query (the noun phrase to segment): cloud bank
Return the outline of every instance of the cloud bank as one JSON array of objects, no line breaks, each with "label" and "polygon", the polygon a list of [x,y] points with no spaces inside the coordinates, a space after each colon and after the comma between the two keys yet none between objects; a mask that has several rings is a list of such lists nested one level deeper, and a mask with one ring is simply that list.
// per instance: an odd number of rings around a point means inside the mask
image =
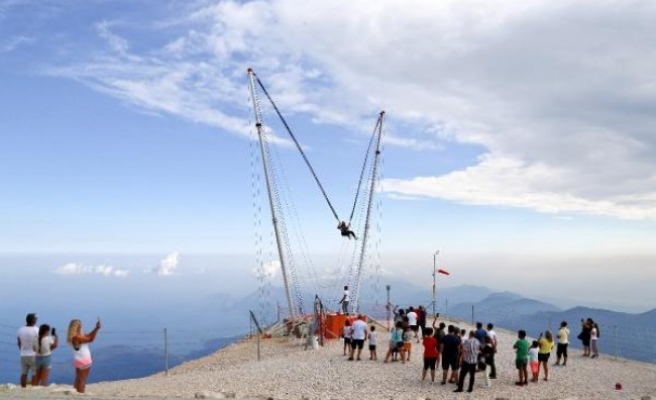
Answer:
[{"label": "cloud bank", "polygon": [[584,0],[575,2],[484,0],[415,1],[411,7],[399,0],[382,0],[378,2],[264,0],[247,2],[223,1],[187,7],[170,19],[149,25],[168,40],[163,44],[141,43],[139,37],[105,20],[95,26],[98,37],[106,42],[106,49],[49,70],[50,74],[70,78],[147,110],[168,113],[246,136],[248,128],[234,105],[245,106],[245,68],[251,66],[266,79],[281,108],[308,116],[316,123],[333,123],[356,129],[370,126],[372,110],[386,109],[389,117],[388,144],[414,151],[433,151],[437,160],[465,148],[478,148],[478,155],[467,165],[418,176],[386,179],[380,188],[395,198],[439,198],[458,203],[516,207],[556,214],[581,213],[628,219],[656,219],[656,124],[655,33],[656,3],[637,1]]},{"label": "cloud bank", "polygon": [[120,269],[110,266],[100,265],[94,266],[71,262],[59,267],[55,271],[55,273],[63,275],[85,275],[92,274],[113,277],[127,277],[129,273],[129,270]]}]

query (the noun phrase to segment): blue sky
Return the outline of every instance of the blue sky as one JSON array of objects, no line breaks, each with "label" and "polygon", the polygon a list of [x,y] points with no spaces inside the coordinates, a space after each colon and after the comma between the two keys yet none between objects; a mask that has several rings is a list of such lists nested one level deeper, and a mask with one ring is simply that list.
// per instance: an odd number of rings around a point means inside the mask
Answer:
[{"label": "blue sky", "polygon": [[[340,215],[349,213],[366,144],[380,109],[386,112],[381,184],[378,192],[372,254],[381,256],[381,274],[423,283],[430,278],[434,251],[440,249],[440,262],[452,271],[448,284],[471,283],[535,294],[602,302],[611,297],[620,306],[647,309],[656,301],[647,283],[656,278],[654,239],[656,232],[655,118],[656,88],[653,76],[656,7],[646,2],[582,1],[564,5],[546,1],[417,1],[409,8],[405,2],[234,1],[4,0],[0,3],[0,183],[0,252],[86,254],[51,261],[51,271],[71,263],[78,274],[95,273],[111,279],[131,279],[91,268],[109,264],[108,254],[156,254],[147,266],[112,265],[117,271],[143,271],[176,254],[177,275],[196,270],[184,261],[194,254],[250,255],[271,252],[268,209],[254,210],[253,177],[258,177],[246,69],[254,67],[299,137]],[[334,254],[344,246],[326,204],[272,112],[265,104],[265,122],[278,141],[277,152],[296,205],[309,252],[317,255],[319,275],[332,273]],[[243,269],[252,275],[253,264],[245,261]],[[254,203],[265,201],[261,190]]]}]

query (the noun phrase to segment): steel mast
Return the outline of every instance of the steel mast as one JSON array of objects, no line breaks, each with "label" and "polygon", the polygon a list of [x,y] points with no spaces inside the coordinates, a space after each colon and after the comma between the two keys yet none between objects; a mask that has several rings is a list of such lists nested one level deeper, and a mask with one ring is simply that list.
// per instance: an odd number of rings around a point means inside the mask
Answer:
[{"label": "steel mast", "polygon": [[294,308],[294,304],[291,296],[286,268],[285,258],[281,243],[277,217],[274,205],[274,197],[271,188],[271,179],[269,173],[269,161],[264,147],[263,134],[263,126],[255,84],[254,72],[252,68],[248,68],[249,88],[254,109],[255,121],[255,125],[257,130],[260,149],[270,207],[275,235],[281,269],[290,316],[293,320],[295,315]]},{"label": "steel mast", "polygon": [[371,211],[374,194],[377,172],[379,160],[383,121],[385,113],[385,111],[381,111],[377,123],[377,134],[375,154],[373,164],[373,169],[371,179],[370,192],[368,200],[362,244],[362,248],[354,286],[355,290],[354,297],[354,311],[359,313],[359,302],[360,280],[362,272],[368,237]]}]

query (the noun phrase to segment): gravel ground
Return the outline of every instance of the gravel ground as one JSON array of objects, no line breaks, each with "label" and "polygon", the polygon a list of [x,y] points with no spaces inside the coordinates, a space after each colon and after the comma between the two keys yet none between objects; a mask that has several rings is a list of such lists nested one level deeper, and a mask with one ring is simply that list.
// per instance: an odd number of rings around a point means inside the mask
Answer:
[{"label": "gravel ground", "polygon": [[[519,387],[513,385],[517,378],[512,347],[516,333],[498,330],[499,350],[497,357],[498,379],[492,381],[492,387],[486,389],[483,374],[477,374],[474,393],[453,393],[455,384],[440,385],[438,371],[438,384],[421,383],[422,345],[414,343],[410,363],[383,363],[389,333],[379,329],[379,361],[368,361],[368,350],[363,350],[363,361],[348,361],[342,354],[342,343],[334,340],[318,350],[304,350],[304,342],[287,339],[267,339],[261,341],[261,360],[257,361],[257,341],[252,339],[233,344],[212,355],[181,365],[169,371],[168,376],[161,374],[139,379],[93,384],[88,386],[85,398],[100,400],[138,398],[142,400],[184,398],[210,398],[235,397],[243,399],[262,398],[285,399],[467,399],[508,399],[581,400],[618,399],[656,400],[656,365],[634,362],[603,355],[596,359],[583,358],[580,351],[571,350],[567,367],[551,367],[550,380]],[[77,397],[71,387],[53,385],[47,388],[0,390],[0,399],[21,399],[34,398],[55,399]],[[617,382],[621,383],[622,390],[614,389]],[[468,325],[460,323],[461,327],[472,329]]]}]

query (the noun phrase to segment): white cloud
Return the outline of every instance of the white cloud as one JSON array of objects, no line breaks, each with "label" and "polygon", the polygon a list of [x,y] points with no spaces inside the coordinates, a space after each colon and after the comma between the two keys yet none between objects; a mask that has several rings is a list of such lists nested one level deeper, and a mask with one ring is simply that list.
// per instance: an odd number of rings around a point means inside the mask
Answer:
[{"label": "white cloud", "polygon": [[123,55],[127,54],[129,49],[129,45],[128,41],[121,37],[111,32],[110,29],[111,24],[107,21],[102,21],[95,26],[98,32],[99,36],[106,40],[107,43],[110,47],[113,50],[117,53]]},{"label": "white cloud", "polygon": [[[441,198],[460,203],[479,205],[492,205],[532,209],[540,212],[556,214],[563,213],[583,213],[610,216],[626,219],[656,218],[656,207],[653,196],[642,198],[638,196],[603,196],[597,199],[591,199],[579,196],[565,189],[570,178],[568,169],[549,168],[543,164],[525,165],[518,165],[519,161],[512,159],[494,159],[486,155],[478,165],[437,177],[417,177],[409,180],[387,179],[381,183],[382,190],[398,198],[413,196]],[[558,185],[563,189],[557,190]]]},{"label": "white cloud", "polygon": [[8,53],[13,51],[24,45],[26,45],[34,42],[34,39],[29,37],[23,36],[16,36],[8,39],[4,41],[0,42],[0,52]]},{"label": "white cloud", "polygon": [[281,267],[279,260],[272,260],[271,262],[265,263],[261,266],[252,270],[253,274],[259,279],[268,280],[270,281],[274,279]]},{"label": "white cloud", "polygon": [[152,268],[151,271],[155,273],[160,276],[168,276],[173,275],[177,273],[177,268],[179,264],[180,258],[179,252],[175,252],[168,255],[163,259],[160,262],[158,266]]},{"label": "white cloud", "polygon": [[55,273],[63,275],[77,275],[92,274],[117,277],[127,277],[129,273],[129,270],[120,269],[110,266],[100,265],[94,266],[71,262],[59,267],[55,271]]},{"label": "white cloud", "polygon": [[[129,44],[139,38],[122,39],[107,22],[99,24],[99,34],[106,39],[111,51],[74,64],[52,69],[51,73],[75,79],[147,110],[172,114],[247,136],[249,131],[241,110],[247,108],[245,67],[254,66],[283,110],[308,115],[314,122],[337,124],[368,133],[371,125],[371,110],[385,109],[391,133],[386,143],[416,151],[457,152],[460,146],[475,146],[481,155],[473,164],[414,178],[385,180],[384,190],[401,197],[435,197],[463,203],[525,208],[548,213],[582,213],[632,219],[656,218],[656,135],[656,116],[653,112],[656,96],[653,67],[656,63],[656,31],[652,27],[656,14],[656,4],[629,0],[620,7],[612,0],[567,2],[499,0],[418,0],[410,7],[397,0],[371,2],[331,1],[262,0],[249,2],[221,1],[176,18],[174,32],[166,44],[137,55]],[[414,135],[396,133],[410,131],[394,127],[411,127]],[[167,24],[153,24],[164,30]]]}]

